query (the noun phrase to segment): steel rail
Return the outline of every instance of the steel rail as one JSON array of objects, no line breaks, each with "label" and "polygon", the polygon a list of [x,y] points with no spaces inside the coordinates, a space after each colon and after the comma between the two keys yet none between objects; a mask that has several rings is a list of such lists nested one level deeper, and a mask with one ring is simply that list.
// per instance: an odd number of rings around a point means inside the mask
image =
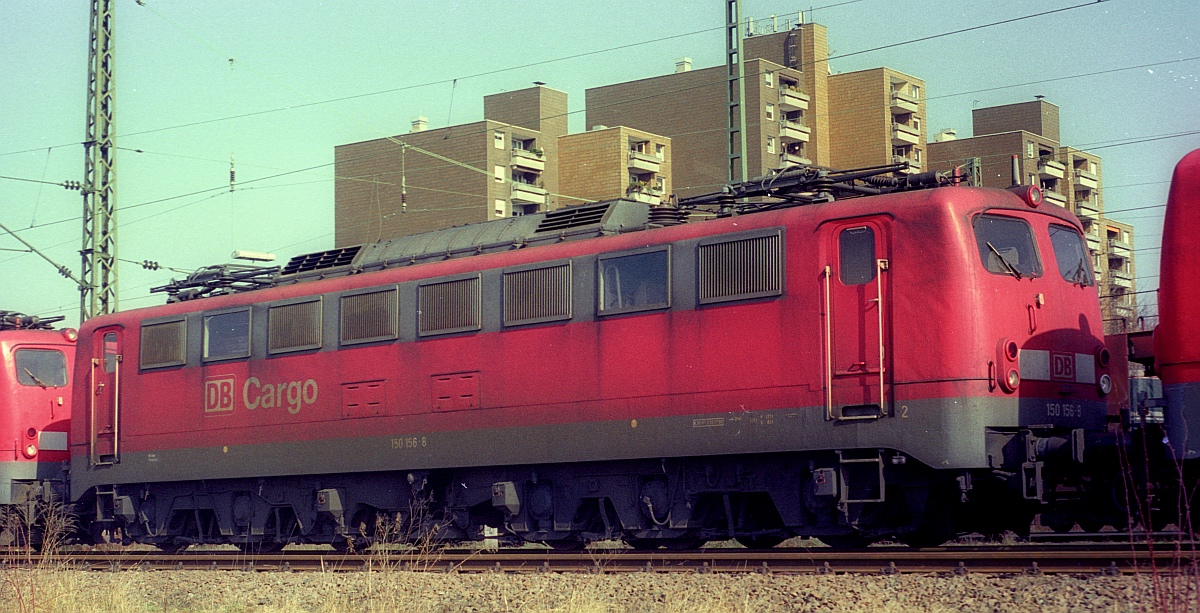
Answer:
[{"label": "steel rail", "polygon": [[11,555],[0,561],[0,567],[29,566],[96,571],[171,570],[318,571],[329,572],[366,571],[464,572],[578,572],[601,573],[649,572],[819,574],[974,573],[1035,575],[1063,573],[1116,575],[1150,573],[1200,573],[1200,551],[1174,546],[1090,545],[1086,547],[1003,546],[999,547],[947,547],[924,549],[881,547],[849,551],[826,549],[714,549],[687,551],[592,550],[581,552],[559,552],[548,550],[377,552],[362,554],[298,551],[269,554],[248,554],[237,552],[192,552],[172,554],[125,551],[96,551],[47,555]]}]

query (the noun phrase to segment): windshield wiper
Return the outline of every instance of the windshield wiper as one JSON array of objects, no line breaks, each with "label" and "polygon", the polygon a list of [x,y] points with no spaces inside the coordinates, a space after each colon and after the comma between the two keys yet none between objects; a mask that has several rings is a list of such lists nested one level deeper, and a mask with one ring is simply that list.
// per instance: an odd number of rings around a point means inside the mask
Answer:
[{"label": "windshield wiper", "polygon": [[1089,279],[1084,259],[1080,258],[1078,266],[1074,274],[1074,282],[1078,283],[1082,286],[1087,286]]},{"label": "windshield wiper", "polygon": [[1022,279],[1022,274],[1018,268],[1013,264],[996,248],[990,242],[986,242],[988,247],[1001,261],[1009,273],[1016,277],[1018,280]]},{"label": "windshield wiper", "polygon": [[32,378],[35,383],[36,383],[44,389],[48,388],[47,384],[43,382],[26,367],[23,367],[23,369],[28,376]]}]

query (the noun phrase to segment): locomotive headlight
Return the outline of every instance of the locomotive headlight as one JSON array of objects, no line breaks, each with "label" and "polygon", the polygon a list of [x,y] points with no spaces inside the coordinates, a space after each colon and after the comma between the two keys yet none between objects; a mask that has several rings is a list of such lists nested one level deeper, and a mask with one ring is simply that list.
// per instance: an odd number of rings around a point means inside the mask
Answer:
[{"label": "locomotive headlight", "polygon": [[1112,390],[1113,385],[1111,377],[1107,374],[1103,374],[1099,379],[1098,387],[1101,394],[1105,395],[1109,394]]},{"label": "locomotive headlight", "polygon": [[70,328],[66,328],[68,329],[63,330],[63,335],[65,339],[71,342],[76,342],[78,335],[77,330]]},{"label": "locomotive headlight", "polygon": [[1001,377],[999,382],[1002,389],[1007,393],[1011,393],[1017,390],[1020,383],[1020,377],[1019,372],[1015,369],[1009,369],[1005,375]]},{"label": "locomotive headlight", "polygon": [[33,458],[37,453],[37,449],[36,445],[31,443],[27,445],[24,449],[24,454],[29,458]]}]

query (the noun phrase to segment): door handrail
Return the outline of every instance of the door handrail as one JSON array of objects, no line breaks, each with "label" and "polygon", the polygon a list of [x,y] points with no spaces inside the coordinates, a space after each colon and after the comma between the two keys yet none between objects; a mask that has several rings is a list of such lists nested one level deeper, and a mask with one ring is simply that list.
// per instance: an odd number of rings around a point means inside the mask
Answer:
[{"label": "door handrail", "polygon": [[824,269],[825,333],[825,352],[826,388],[825,392],[826,404],[826,420],[834,420],[832,390],[833,379],[832,346],[831,321],[832,317],[831,308],[831,266],[826,265]]}]

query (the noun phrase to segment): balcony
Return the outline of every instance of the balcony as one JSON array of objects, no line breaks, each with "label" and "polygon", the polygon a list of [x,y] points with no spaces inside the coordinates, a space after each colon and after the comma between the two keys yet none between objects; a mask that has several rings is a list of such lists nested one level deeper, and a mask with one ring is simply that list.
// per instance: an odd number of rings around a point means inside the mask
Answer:
[{"label": "balcony", "polygon": [[781,165],[785,166],[802,165],[810,165],[812,164],[811,160],[798,154],[788,153],[784,153],[780,155]]},{"label": "balcony", "polygon": [[1082,219],[1098,220],[1100,213],[1098,203],[1094,200],[1089,198],[1085,199],[1081,199],[1077,196],[1075,201],[1076,215]]},{"label": "balcony", "polygon": [[1098,176],[1085,170],[1077,169],[1074,171],[1076,188],[1085,188],[1089,190],[1093,190],[1098,189]]},{"label": "balcony", "polygon": [[511,157],[511,165],[520,168],[532,171],[541,172],[545,170],[545,163],[543,153],[521,149],[513,149]]},{"label": "balcony", "polygon": [[536,204],[541,205],[546,205],[546,190],[535,185],[517,182],[513,182],[511,188],[511,200],[514,205]]},{"label": "balcony", "polygon": [[891,95],[891,112],[894,114],[901,114],[914,113],[919,110],[919,100],[915,97],[901,91],[893,91]]},{"label": "balcony", "polygon": [[1090,251],[1094,253],[1099,253],[1101,250],[1101,242],[1099,237],[1088,233],[1085,237],[1087,242],[1087,246]]},{"label": "balcony", "polygon": [[1062,194],[1056,191],[1047,190],[1043,190],[1043,197],[1045,201],[1049,202],[1062,207],[1065,207],[1066,203],[1066,197]]},{"label": "balcony", "polygon": [[809,142],[810,128],[799,122],[788,120],[782,120],[780,126],[780,138],[785,142]]},{"label": "balcony", "polygon": [[630,149],[628,158],[629,158],[628,168],[646,172],[651,172],[655,173],[660,172],[661,160],[653,155],[631,150]]},{"label": "balcony", "polygon": [[892,163],[897,164],[908,162],[909,168],[905,171],[901,171],[912,173],[919,172],[922,167],[922,162],[910,156],[894,155],[892,157]]},{"label": "balcony", "polygon": [[892,144],[898,146],[920,144],[920,134],[919,130],[903,123],[892,122]]},{"label": "balcony", "polygon": [[782,110],[786,111],[807,110],[809,107],[809,95],[794,89],[784,88],[779,91],[779,105]]},{"label": "balcony", "polygon": [[1131,250],[1130,246],[1127,242],[1115,239],[1108,239],[1108,249],[1110,257],[1114,257],[1129,258],[1131,254]]},{"label": "balcony", "polygon": [[1133,285],[1133,280],[1131,275],[1124,271],[1110,268],[1108,272],[1109,274],[1109,282],[1113,285],[1119,286],[1128,289],[1132,289]]},{"label": "balcony", "polygon": [[1038,173],[1041,179],[1064,179],[1066,168],[1064,164],[1053,160],[1044,159],[1039,161],[1038,166]]},{"label": "balcony", "polygon": [[628,189],[625,196],[636,201],[652,205],[658,205],[662,204],[663,194],[662,190],[649,187],[640,187],[632,185]]},{"label": "balcony", "polygon": [[1119,302],[1110,305],[1111,312],[1113,316],[1129,319],[1135,317],[1136,315],[1134,307],[1128,304]]}]

